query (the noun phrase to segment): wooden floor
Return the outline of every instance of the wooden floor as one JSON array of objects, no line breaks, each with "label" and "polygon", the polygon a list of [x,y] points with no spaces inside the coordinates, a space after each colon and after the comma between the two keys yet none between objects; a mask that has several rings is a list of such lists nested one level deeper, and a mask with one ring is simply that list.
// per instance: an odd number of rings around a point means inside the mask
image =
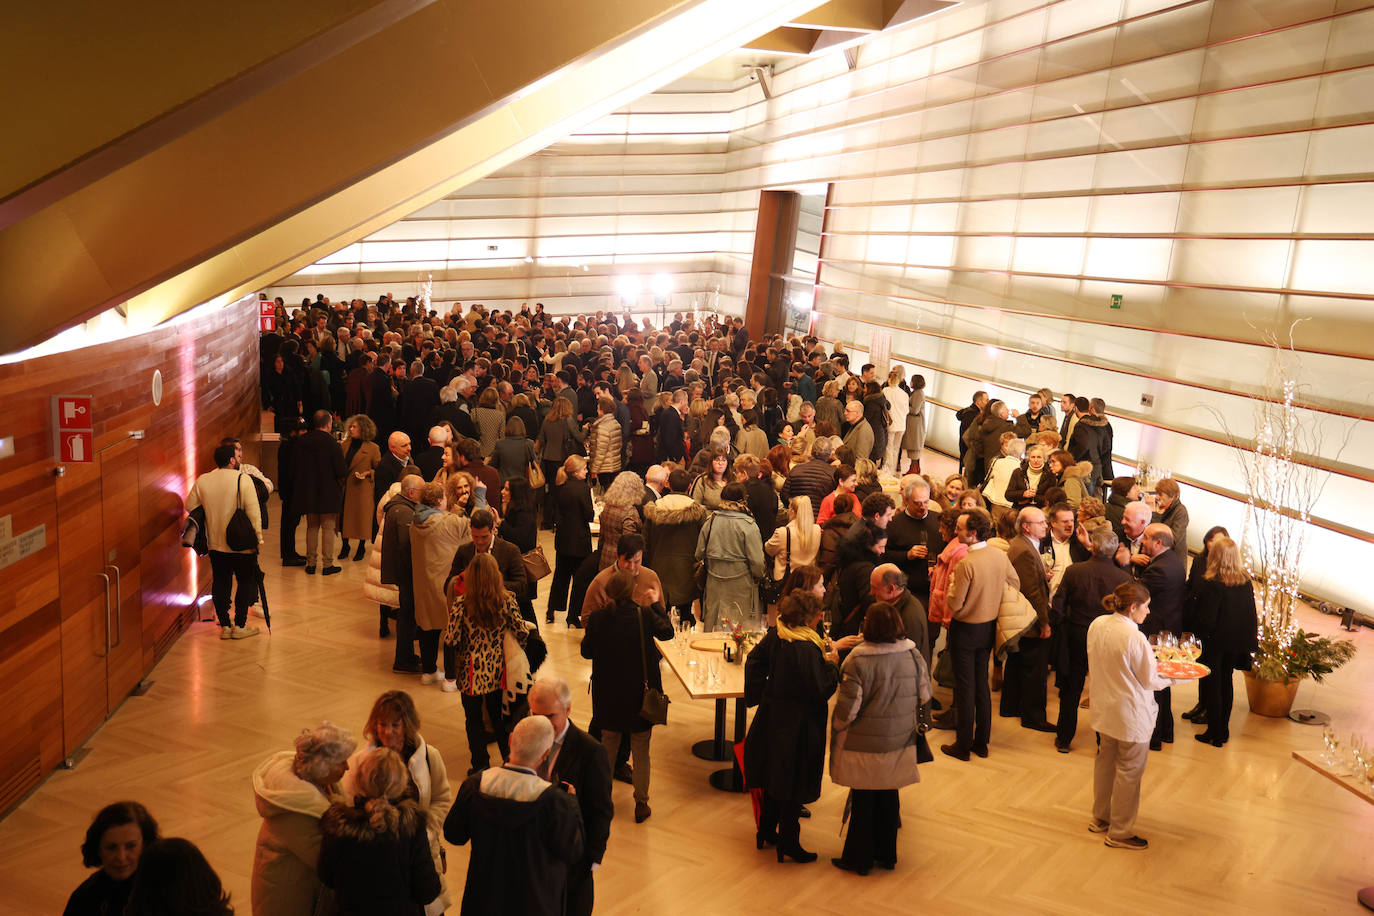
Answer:
[{"label": "wooden floor", "polygon": [[[803,844],[823,856],[816,865],[776,864],[770,851],[755,852],[749,800],[710,789],[706,776],[718,766],[692,757],[688,747],[711,733],[711,704],[692,702],[665,670],[672,723],[655,731],[651,820],[635,826],[629,785],[615,784],[617,812],[604,865],[597,875],[597,913],[971,913],[1360,913],[1355,891],[1374,882],[1374,809],[1290,758],[1291,750],[1320,745],[1319,729],[1249,715],[1239,676],[1231,744],[1220,750],[1192,741],[1193,727],[1180,719],[1177,743],[1149,757],[1138,829],[1152,844],[1144,854],[1110,849],[1087,830],[1093,741],[1085,728],[1070,755],[1055,754],[1050,736],[1021,729],[1011,720],[995,720],[990,759],[961,763],[942,756],[922,769],[922,783],[904,790],[898,869],[861,878],[836,871],[826,859],[839,853],[844,790],[829,785],[803,825]],[[390,673],[392,642],[377,637],[377,609],[360,594],[365,562],[345,561],[345,573],[327,579],[265,562],[274,615],[273,633],[242,642],[221,642],[214,624],[194,624],[153,673],[151,690],[128,700],[88,743],[90,752],[73,771],[58,771],[0,825],[0,913],[56,913],[84,874],[78,848],[91,815],[111,800],[136,799],[147,805],[168,834],[191,837],[225,880],[241,913],[249,912],[249,877],[258,822],[250,786],[251,770],[269,753],[288,748],[297,731],[327,718],[359,731],[373,699],[380,691],[404,685],[414,693],[423,718],[423,733],[445,756],[451,774],[465,772],[468,762],[459,697]],[[1321,685],[1303,684],[1297,706],[1327,710],[1343,730],[1374,736],[1374,633],[1365,630],[1356,661]],[[579,631],[567,632],[561,620],[544,631],[550,650],[548,666],[573,684],[575,721],[586,724],[588,664],[578,656]],[[466,867],[466,849],[450,850],[449,877],[458,899]],[[1194,689],[1178,689],[1173,703],[1177,714],[1193,705]],[[1311,615],[1304,625],[1334,633],[1335,619]],[[275,528],[263,556],[277,557]]]}]

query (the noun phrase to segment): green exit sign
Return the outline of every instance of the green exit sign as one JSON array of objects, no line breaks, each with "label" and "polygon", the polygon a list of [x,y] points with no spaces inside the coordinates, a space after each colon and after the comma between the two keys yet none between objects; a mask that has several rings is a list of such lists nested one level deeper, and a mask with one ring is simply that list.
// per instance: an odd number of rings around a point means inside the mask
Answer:
[{"label": "green exit sign", "polygon": [[1111,309],[1119,310],[1122,308],[1123,298],[1122,294],[1115,294],[1111,296],[1110,305]]}]

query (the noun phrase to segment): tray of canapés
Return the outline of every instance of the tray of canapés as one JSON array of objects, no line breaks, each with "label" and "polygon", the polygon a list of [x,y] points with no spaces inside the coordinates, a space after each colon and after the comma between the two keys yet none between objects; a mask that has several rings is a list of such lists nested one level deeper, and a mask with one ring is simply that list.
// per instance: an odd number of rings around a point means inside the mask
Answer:
[{"label": "tray of canap\u00e9s", "polygon": [[1160,676],[1173,680],[1191,680],[1201,678],[1211,673],[1208,667],[1197,662],[1201,652],[1201,641],[1191,634],[1187,633],[1178,638],[1170,634],[1160,634],[1151,638],[1151,645],[1157,660],[1157,670]]}]

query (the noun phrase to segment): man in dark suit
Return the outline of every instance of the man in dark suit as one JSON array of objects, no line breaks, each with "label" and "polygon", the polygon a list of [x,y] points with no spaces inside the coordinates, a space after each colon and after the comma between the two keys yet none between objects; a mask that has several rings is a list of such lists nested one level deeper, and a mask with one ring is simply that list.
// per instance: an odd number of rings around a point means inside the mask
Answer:
[{"label": "man in dark suit", "polygon": [[1046,686],[1050,629],[1048,620],[1049,608],[1048,576],[1041,555],[1041,546],[1049,534],[1045,513],[1037,507],[1026,507],[1020,511],[1017,520],[1017,534],[1009,546],[1008,555],[1020,581],[1020,591],[1034,609],[1037,617],[1036,629],[1021,636],[1017,651],[1009,653],[1005,661],[1003,686],[1000,701],[1000,716],[1019,717],[1023,727],[1044,732],[1055,732],[1057,728],[1046,720]]},{"label": "man in dark suit", "polygon": [[440,403],[439,385],[433,380],[425,375],[423,362],[417,359],[410,366],[409,380],[405,383],[398,407],[399,418],[397,428],[403,430],[415,441],[425,438],[430,414]]},{"label": "man in dark suit", "polygon": [[964,441],[964,435],[973,424],[988,401],[988,396],[986,392],[981,390],[974,393],[971,404],[956,412],[955,417],[959,422],[959,467],[965,467],[965,456],[968,450],[968,446]]},{"label": "man in dark suit", "polygon": [[341,448],[329,431],[332,427],[333,417],[327,410],[318,410],[312,416],[312,429],[303,435],[292,451],[295,509],[307,519],[305,573],[315,575],[318,563],[323,562],[322,575],[332,575],[341,571],[341,567],[334,565],[334,539],[338,517],[342,509],[343,495],[342,484],[346,469]]},{"label": "man in dark suit", "polygon": [[397,429],[396,406],[396,397],[392,385],[390,356],[384,352],[378,357],[375,371],[371,372],[367,381],[366,413],[372,419],[378,430],[377,436],[379,440],[389,436],[391,432]]},{"label": "man in dark suit", "polygon": [[420,469],[421,475],[427,481],[434,480],[438,472],[443,467],[444,452],[448,436],[447,430],[441,426],[433,426],[428,433],[428,443],[426,447],[416,452],[413,457],[414,464]]},{"label": "man in dark suit", "polygon": [[[1173,536],[1169,526],[1154,522],[1147,527],[1141,539],[1142,553],[1150,558],[1145,566],[1136,566],[1139,582],[1147,588],[1151,598],[1149,615],[1140,628],[1147,637],[1160,633],[1171,633],[1177,637],[1182,631],[1182,612],[1186,588],[1186,573],[1183,561],[1173,549]],[[1171,687],[1154,692],[1158,708],[1156,724],[1150,743],[1151,750],[1162,750],[1162,743],[1172,743],[1174,738],[1174,724],[1171,706]]]},{"label": "man in dark suit", "polygon": [[410,465],[411,443],[409,436],[402,432],[398,431],[390,434],[387,439],[387,448],[374,472],[374,486],[373,501],[374,505],[384,496],[389,488],[400,479],[406,466]]},{"label": "man in dark suit", "polygon": [[346,397],[345,401],[346,411],[349,416],[367,412],[371,390],[371,378],[376,362],[375,356],[369,352],[364,352],[360,357],[356,368],[348,370],[345,380]]},{"label": "man in dark suit", "polygon": [[449,575],[450,580],[463,572],[471,562],[476,553],[488,553],[492,555],[501,571],[505,588],[517,597],[526,595],[528,588],[528,579],[521,553],[515,545],[497,536],[494,531],[495,521],[492,512],[483,508],[471,513],[470,522],[472,540],[459,548],[452,563]]},{"label": "man in dark suit", "polygon": [[611,790],[611,769],[604,746],[570,721],[571,693],[568,684],[559,677],[545,676],[536,681],[528,695],[531,716],[545,716],[552,723],[555,735],[552,750],[537,772],[539,776],[555,784],[566,783],[572,787],[582,815],[584,836],[583,858],[569,869],[567,912],[573,916],[586,916],[592,912],[594,900],[593,871],[600,864],[605,851],[614,812]]},{"label": "man in dark suit", "polygon": [[658,436],[656,454],[656,460],[661,463],[670,460],[684,464],[686,456],[683,419],[688,407],[688,395],[686,389],[679,389],[673,393],[672,403],[658,413]]}]

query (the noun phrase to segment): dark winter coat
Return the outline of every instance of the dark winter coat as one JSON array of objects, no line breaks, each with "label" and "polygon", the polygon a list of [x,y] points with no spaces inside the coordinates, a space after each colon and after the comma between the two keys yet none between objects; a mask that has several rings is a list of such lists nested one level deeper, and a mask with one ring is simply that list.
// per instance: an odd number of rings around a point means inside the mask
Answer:
[{"label": "dark winter coat", "polygon": [[320,820],[322,839],[318,867],[319,876],[323,884],[335,891],[339,916],[412,916],[423,913],[424,906],[439,896],[441,885],[431,854],[424,813],[413,800],[402,800],[396,804],[393,816],[384,831],[372,827],[369,813],[360,806],[335,803]]},{"label": "dark winter coat", "polygon": [[575,800],[560,787],[550,786],[528,802],[482,791],[483,782],[507,776],[504,772],[486,770],[469,777],[461,786],[444,824],[444,837],[454,845],[472,844],[461,912],[469,914],[520,914],[524,916],[558,916],[565,912],[568,873],[582,861],[584,845],[581,815]]},{"label": "dark winter coat", "polygon": [[821,544],[817,557],[817,565],[829,580],[840,564],[840,546],[843,539],[858,520],[858,516],[851,511],[832,516],[822,526]]},{"label": "dark winter coat", "polygon": [[[768,795],[781,800],[809,803],[819,798],[824,768],[829,698],[834,694],[839,680],[839,668],[825,659],[819,647],[810,641],[783,641],[772,627],[746,659],[744,692],[762,697],[748,732],[744,753],[746,782],[750,788],[762,788]],[[759,680],[766,680],[760,691]]]},{"label": "dark winter coat", "polygon": [[643,507],[645,547],[643,565],[654,571],[659,577],[663,593],[662,602],[669,607],[686,607],[699,596],[693,574],[696,547],[702,526],[711,514],[709,510],[683,494],[668,494]]},{"label": "dark winter coat", "polygon": [[[584,618],[585,630],[580,650],[583,657],[592,661],[592,695],[593,717],[602,728],[618,732],[642,732],[652,725],[639,715],[646,683],[661,691],[660,653],[653,639],[670,639],[673,635],[672,624],[661,605],[641,610],[632,600],[623,599]],[[642,613],[642,643],[639,617]],[[644,658],[649,664],[646,672]]]},{"label": "dark winter coat", "polygon": [[591,497],[590,483],[585,479],[568,478],[564,483],[555,487],[555,553],[559,556],[571,558],[582,558],[592,555],[592,540],[589,526],[594,517],[594,510]]},{"label": "dark winter coat", "polygon": [[826,461],[812,458],[795,466],[790,470],[782,492],[782,498],[785,503],[798,496],[808,496],[811,501],[813,515],[819,514],[821,503],[825,497],[835,490],[836,482],[836,468]]},{"label": "dark winter coat", "polygon": [[343,502],[343,478],[347,470],[337,441],[329,433],[319,429],[313,429],[302,435],[293,448],[291,458],[294,464],[292,476],[294,509],[302,515],[313,514],[340,514]]}]

